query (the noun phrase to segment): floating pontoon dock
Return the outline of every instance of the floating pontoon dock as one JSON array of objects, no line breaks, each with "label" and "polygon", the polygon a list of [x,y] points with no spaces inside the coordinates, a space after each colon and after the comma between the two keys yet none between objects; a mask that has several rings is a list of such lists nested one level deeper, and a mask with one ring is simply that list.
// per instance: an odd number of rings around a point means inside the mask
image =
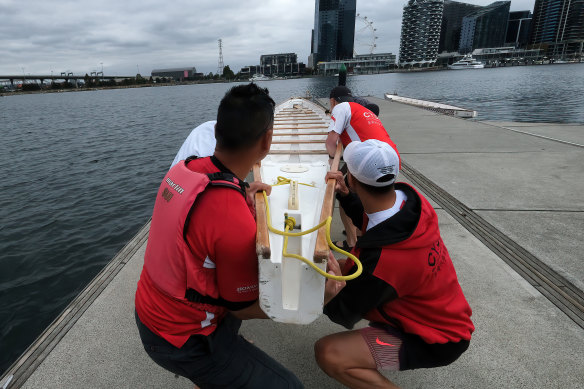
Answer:
[{"label": "floating pontoon dock", "polygon": [[395,95],[389,94],[385,94],[385,99],[388,100],[410,105],[421,108],[427,109],[438,113],[464,118],[473,118],[477,116],[477,111],[467,109],[445,104],[411,98]]}]

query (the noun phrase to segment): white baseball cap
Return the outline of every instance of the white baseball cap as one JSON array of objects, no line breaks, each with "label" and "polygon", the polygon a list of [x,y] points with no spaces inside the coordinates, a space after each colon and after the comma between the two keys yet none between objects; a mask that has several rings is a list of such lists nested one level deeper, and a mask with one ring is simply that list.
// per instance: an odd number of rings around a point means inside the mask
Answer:
[{"label": "white baseball cap", "polygon": [[370,139],[363,142],[358,141],[354,141],[348,144],[343,153],[343,157],[349,171],[359,182],[376,187],[381,187],[390,185],[396,181],[399,171],[399,158],[396,150],[387,143],[374,139]]}]

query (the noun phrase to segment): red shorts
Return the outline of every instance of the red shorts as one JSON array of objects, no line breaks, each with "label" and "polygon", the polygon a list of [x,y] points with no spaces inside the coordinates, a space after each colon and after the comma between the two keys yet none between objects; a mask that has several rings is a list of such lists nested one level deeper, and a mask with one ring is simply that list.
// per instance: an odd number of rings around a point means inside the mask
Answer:
[{"label": "red shorts", "polygon": [[406,370],[420,368],[429,368],[449,365],[457,359],[469,347],[469,340],[461,340],[458,342],[450,342],[443,344],[428,344],[417,335],[405,333],[398,329],[391,326],[380,323],[370,323],[370,326],[358,330],[361,334],[366,342],[379,370]]}]

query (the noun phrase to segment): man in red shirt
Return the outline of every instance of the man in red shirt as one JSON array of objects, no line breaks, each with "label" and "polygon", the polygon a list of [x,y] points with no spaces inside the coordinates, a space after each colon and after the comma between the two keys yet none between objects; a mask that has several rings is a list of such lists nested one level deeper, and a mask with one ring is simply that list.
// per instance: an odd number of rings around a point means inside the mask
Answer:
[{"label": "man in red shirt", "polygon": [[[326,147],[330,158],[333,158],[337,148],[337,144],[340,140],[345,148],[351,141],[364,141],[368,139],[377,139],[386,143],[393,147],[397,151],[397,147],[391,139],[387,131],[375,113],[365,106],[355,101],[362,101],[352,96],[350,89],[345,86],[337,86],[331,90],[329,98],[330,102],[331,116],[331,123],[326,141]],[[337,243],[337,246],[349,251],[354,246],[357,239],[357,230],[346,215],[346,210],[340,206],[340,213],[341,219],[345,228],[345,232],[347,237],[345,241],[341,243]],[[347,173],[343,167],[343,173]]]},{"label": "man in red shirt", "polygon": [[[372,139],[363,142],[355,141],[346,146],[344,156],[348,169],[348,181],[353,193],[346,187],[344,177],[338,172],[330,172],[326,178],[335,178],[337,195],[355,225],[361,225],[363,233],[352,252],[362,261],[363,273],[357,278],[347,282],[343,289],[337,281],[327,280],[324,313],[333,321],[350,329],[363,317],[371,322],[364,329],[342,332],[324,337],[315,343],[315,355],[318,364],[327,374],[347,386],[354,388],[397,388],[378,370],[402,370],[443,366],[452,363],[468,348],[474,326],[470,318],[472,313],[460,287],[452,261],[440,235],[436,213],[426,199],[407,183],[395,183],[399,169],[399,158],[394,149],[384,142]],[[353,262],[347,259],[343,266],[342,274],[349,274],[355,271]]]},{"label": "man in red shirt", "polygon": [[201,388],[298,388],[303,386],[294,375],[266,354],[237,334],[242,320],[267,317],[258,305],[258,266],[255,248],[256,226],[252,199],[256,191],[272,189],[267,185],[253,182],[249,187],[243,180],[256,162],[264,158],[270,149],[273,131],[274,103],[267,91],[254,84],[235,86],[226,93],[219,106],[215,131],[217,143],[214,156],[183,160],[171,168],[162,181],[155,204],[143,269],[135,296],[136,320],[145,350],[154,361],[171,372],[188,378]]}]

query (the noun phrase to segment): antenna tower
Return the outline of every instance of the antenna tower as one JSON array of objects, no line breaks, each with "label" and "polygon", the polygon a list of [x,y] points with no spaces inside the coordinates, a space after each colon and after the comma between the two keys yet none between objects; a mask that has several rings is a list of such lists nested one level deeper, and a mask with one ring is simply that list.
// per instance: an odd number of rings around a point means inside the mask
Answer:
[{"label": "antenna tower", "polygon": [[222,39],[219,39],[218,41],[219,53],[218,65],[217,69],[217,73],[220,77],[223,73],[223,70],[224,66],[222,50]]}]

